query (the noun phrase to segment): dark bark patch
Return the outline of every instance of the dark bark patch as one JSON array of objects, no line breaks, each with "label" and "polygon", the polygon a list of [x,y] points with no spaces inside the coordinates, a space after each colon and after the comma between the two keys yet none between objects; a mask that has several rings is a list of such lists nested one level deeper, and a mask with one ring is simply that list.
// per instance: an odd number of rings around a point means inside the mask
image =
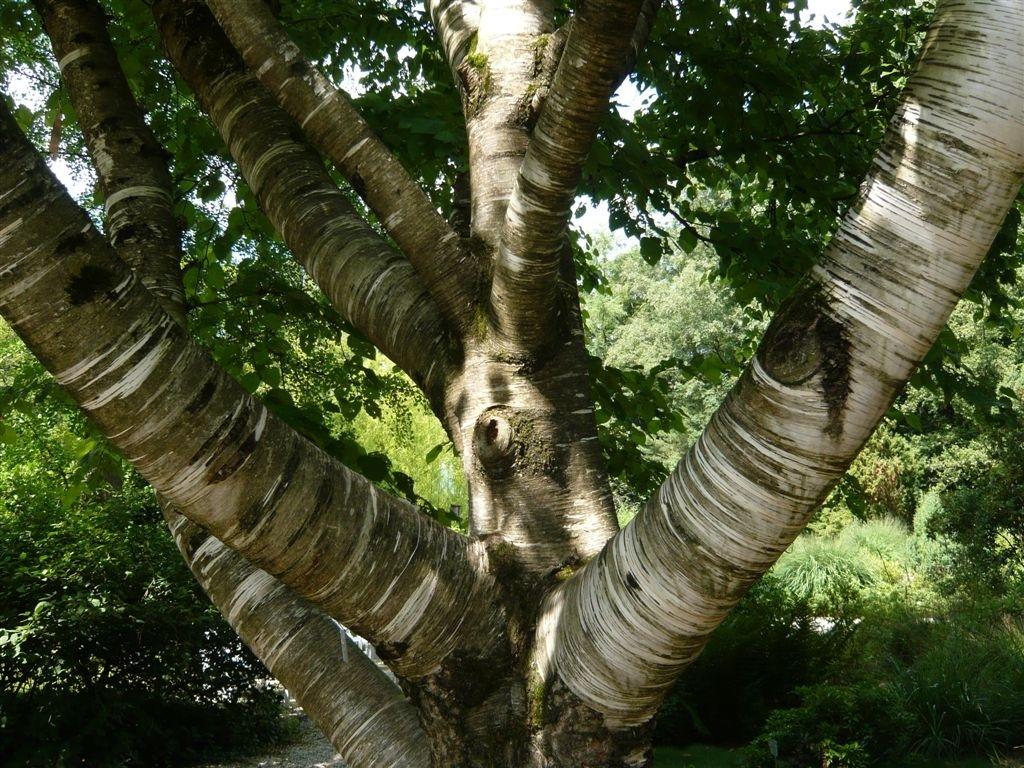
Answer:
[{"label": "dark bark patch", "polygon": [[641,588],[640,584],[636,578],[631,572],[627,572],[625,579],[625,584],[629,589],[639,591]]},{"label": "dark bark patch", "polygon": [[78,232],[60,240],[55,247],[54,254],[57,257],[65,257],[87,246],[88,240],[84,232]]},{"label": "dark bark patch", "polygon": [[958,137],[952,134],[945,132],[940,132],[936,134],[938,140],[947,146],[970,156],[975,156],[979,154],[978,149],[968,144]]},{"label": "dark bark patch", "polygon": [[512,413],[510,409],[499,407],[488,409],[478,418],[474,431],[474,452],[476,457],[486,474],[494,479],[508,474],[516,460],[519,448],[516,433],[510,421]]},{"label": "dark bark patch", "polygon": [[215,380],[209,380],[200,390],[197,394],[187,405],[185,409],[185,413],[193,414],[197,413],[210,402],[216,390],[217,385]]},{"label": "dark bark patch", "polygon": [[185,543],[185,552],[187,557],[191,561],[201,545],[210,537],[209,532],[202,528],[196,527],[189,535]]},{"label": "dark bark patch", "polygon": [[829,418],[825,433],[837,439],[844,429],[842,416],[850,389],[850,345],[844,326],[829,314],[827,302],[821,295],[817,286],[806,286],[798,289],[782,306],[770,325],[758,353],[761,364],[776,381],[788,386],[800,386],[818,375]]},{"label": "dark bark patch", "polygon": [[257,439],[255,433],[252,433],[241,443],[236,451],[229,460],[216,471],[212,477],[212,483],[220,482],[233,474],[241,467],[253,452],[257,444]]},{"label": "dark bark patch", "polygon": [[113,272],[104,268],[88,264],[83,266],[78,273],[73,274],[66,287],[66,292],[72,305],[77,306],[90,302],[104,295],[110,294],[117,283],[117,275]]},{"label": "dark bark patch", "polygon": [[402,657],[408,649],[409,645],[407,642],[399,641],[393,642],[384,642],[376,646],[377,653],[380,658],[385,661],[393,661]]}]

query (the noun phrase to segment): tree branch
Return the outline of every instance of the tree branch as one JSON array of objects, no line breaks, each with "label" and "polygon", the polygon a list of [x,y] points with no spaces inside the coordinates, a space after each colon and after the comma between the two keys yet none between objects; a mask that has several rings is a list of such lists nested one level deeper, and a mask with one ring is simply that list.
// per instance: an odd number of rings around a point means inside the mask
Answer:
[{"label": "tree branch", "polygon": [[25,343],[148,482],[183,513],[260,568],[272,574],[327,613],[370,640],[399,673],[412,677],[430,673],[455,646],[482,653],[496,645],[504,628],[493,598],[493,582],[480,565],[480,554],[465,539],[427,519],[408,503],[387,495],[313,446],[246,393],[155,303],[55,179],[4,108],[0,112],[0,311]]},{"label": "tree branch", "polygon": [[459,73],[466,58],[475,46],[475,39],[478,32],[480,16],[480,6],[476,0],[427,0],[427,9],[437,33],[442,51],[451,68],[454,80],[461,89],[462,83]]},{"label": "tree branch", "polygon": [[469,141],[472,205],[472,235],[492,248],[497,246],[506,209],[527,149],[531,119],[531,84],[538,73],[538,65],[553,30],[553,0],[489,0],[481,5],[475,50],[460,64],[458,73],[463,82],[465,93],[464,106]]},{"label": "tree branch", "polygon": [[658,11],[660,7],[660,0],[643,0],[637,18],[637,22],[631,37],[630,47],[627,58],[618,76],[613,93],[622,82],[635,68],[637,62],[649,38]]},{"label": "tree branch", "polygon": [[318,155],[301,140],[298,127],[245,67],[207,9],[196,0],[158,0],[151,6],[171,61],[192,88],[224,140],[265,213],[287,245],[333,305],[354,326],[417,382],[434,405],[439,408],[449,355],[449,335],[441,312],[422,284],[422,280],[403,255],[388,247],[357,213],[334,184]]},{"label": "tree branch", "polygon": [[260,570],[190,520],[165,507],[164,516],[189,568],[230,625],[277,679],[293,694],[297,702],[328,738],[350,768],[430,768],[430,758],[427,743],[414,710],[399,688],[349,639],[341,627],[267,573]]},{"label": "tree branch", "polygon": [[207,4],[249,67],[312,141],[313,145],[332,161],[374,213],[422,277],[431,294],[454,325],[466,329],[473,316],[476,281],[470,278],[476,271],[456,233],[448,226],[425,193],[372,131],[344,93],[338,89],[306,59],[263,0],[208,0]]},{"label": "tree branch", "polygon": [[551,330],[552,317],[557,308],[559,256],[563,247],[573,201],[583,165],[631,51],[642,0],[589,0],[572,20],[566,45],[530,141],[506,212],[496,259],[490,301],[497,332],[517,348],[531,351],[540,345]]},{"label": "tree branch", "polygon": [[708,637],[753,582],[770,567],[795,538],[851,462],[932,343],[985,256],[1024,179],[1024,7],[1016,0],[948,0],[941,2],[919,65],[857,202],[848,213],[822,262],[772,322],[755,358],[691,450],[638,517],[548,603],[538,634],[542,674],[556,676],[610,723],[626,726],[649,720],[680,669],[700,652]]},{"label": "tree branch", "polygon": [[[338,625],[273,577],[176,512],[162,497],[158,497],[172,534],[202,588],[232,626],[329,738],[351,767],[429,766],[429,752],[414,711],[396,686],[340,631]],[[178,323],[184,327],[184,310],[180,300],[180,227],[170,208],[172,186],[163,151],[145,124],[141,110],[131,94],[108,35],[102,9],[92,0],[38,0],[36,4],[59,61],[67,61],[65,80],[108,202],[108,227],[114,247],[145,285],[154,265],[167,265],[167,270],[156,270],[157,288],[172,288],[168,296],[148,286]]]},{"label": "tree branch", "polygon": [[178,322],[185,322],[184,293],[180,276],[180,233],[173,213],[172,186],[166,163],[166,152],[155,139],[135,101],[108,36],[104,12],[94,0],[35,0],[34,4],[49,37],[88,149],[104,199],[107,236],[119,255],[139,274],[142,282]]}]

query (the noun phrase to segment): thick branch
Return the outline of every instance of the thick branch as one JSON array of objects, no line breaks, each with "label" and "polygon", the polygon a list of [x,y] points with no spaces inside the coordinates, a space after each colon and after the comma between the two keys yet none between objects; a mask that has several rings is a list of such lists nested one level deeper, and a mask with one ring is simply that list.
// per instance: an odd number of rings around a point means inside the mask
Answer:
[{"label": "thick branch", "polygon": [[457,85],[463,86],[459,73],[464,62],[475,46],[475,39],[478,31],[480,15],[480,7],[476,0],[427,0],[427,9],[438,36],[442,52],[448,62]]},{"label": "thick branch", "polygon": [[448,357],[448,336],[443,317],[418,275],[403,255],[386,246],[335,186],[317,153],[302,141],[298,127],[247,70],[205,6],[194,0],[158,0],[152,7],[169,58],[195,92],[223,138],[264,211],[285,242],[336,309],[421,386],[435,405],[439,401]]},{"label": "thick branch", "polygon": [[[327,735],[351,767],[429,766],[429,753],[414,711],[394,684],[340,631],[338,625],[271,576],[177,513],[161,498],[161,507],[182,553],[207,595],[266,666],[293,693],[301,706]],[[36,2],[59,61],[70,62],[65,68],[66,83],[108,202],[108,227],[114,248],[182,326],[185,312],[179,298],[180,230],[170,206],[172,186],[163,151],[146,126],[141,111],[130,92],[107,33],[102,10],[91,0],[51,0]],[[159,289],[173,286],[170,298]]]},{"label": "thick branch", "polygon": [[788,547],[855,456],[932,343],[987,252],[1024,179],[1024,8],[1018,0],[949,0],[940,4],[919,65],[857,202],[849,212],[820,265],[772,323],[755,358],[697,442],[642,513],[549,602],[540,632],[539,656],[543,674],[559,676],[571,690],[613,724],[630,725],[649,719],[680,669],[700,652],[709,635],[747,589]]},{"label": "thick branch", "polygon": [[491,305],[498,333],[519,348],[533,350],[544,340],[551,327],[551,318],[557,307],[559,262],[581,169],[596,136],[597,129],[630,54],[642,0],[589,0],[572,20],[566,46],[530,141],[505,217],[494,270]]},{"label": "thick branch", "polygon": [[267,573],[260,570],[186,518],[166,508],[164,514],[176,542],[193,574],[235,631],[281,683],[292,693],[298,703],[328,738],[350,768],[430,768],[428,746],[415,712],[400,690],[348,637],[341,627]]},{"label": "thick branch", "polygon": [[180,276],[180,234],[172,209],[172,186],[163,148],[158,144],[130,90],[107,32],[104,12],[95,0],[35,0],[35,5],[51,42],[104,196],[107,235],[120,256],[139,274],[142,282],[178,322],[185,322],[184,294]]},{"label": "thick branch", "polygon": [[617,89],[622,82],[634,69],[639,58],[649,39],[660,4],[660,0],[643,0],[637,19],[636,25],[632,34],[628,56],[620,70],[614,86],[613,91]]},{"label": "thick branch", "polygon": [[457,645],[481,652],[501,636],[500,618],[493,607],[492,588],[467,540],[427,519],[407,503],[388,496],[299,436],[226,376],[145,291],[55,179],[4,108],[0,117],[0,311],[27,345],[150,484],[186,515],[233,549],[375,644],[402,675],[415,676],[430,672]]},{"label": "thick branch", "polygon": [[336,165],[375,214],[422,277],[428,289],[454,324],[465,328],[473,316],[475,280],[470,279],[474,272],[456,233],[445,222],[422,189],[372,131],[344,93],[337,89],[317,68],[307,61],[263,0],[208,0],[208,5],[250,68],[298,124],[316,147]]},{"label": "thick branch", "polygon": [[496,247],[507,207],[529,142],[531,87],[553,28],[553,0],[486,0],[481,7],[476,47],[472,56],[467,56],[458,70],[466,91],[465,107],[468,137],[472,195],[472,234],[491,247]]}]

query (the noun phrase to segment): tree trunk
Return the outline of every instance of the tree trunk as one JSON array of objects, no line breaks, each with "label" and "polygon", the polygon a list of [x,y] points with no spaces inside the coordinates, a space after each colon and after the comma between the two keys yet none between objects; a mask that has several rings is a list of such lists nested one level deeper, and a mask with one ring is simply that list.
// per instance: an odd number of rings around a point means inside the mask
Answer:
[{"label": "tree trunk", "polygon": [[[470,489],[468,537],[448,531],[325,454],[244,392],[186,333],[177,274],[179,235],[170,219],[167,169],[120,72],[96,0],[38,0],[108,199],[107,241],[59,186],[0,101],[0,311],[48,369],[165,500],[173,534],[196,577],[244,640],[295,695],[352,768],[614,768],[650,766],[653,718],[670,685],[752,583],[775,562],[848,466],[933,342],[988,249],[1024,178],[1024,8],[1019,0],[947,0],[941,2],[920,63],[862,191],[822,260],[772,323],[754,359],[695,445],[636,519],[619,532],[595,422],[576,278],[565,233],[581,170],[611,93],[644,42],[657,4],[649,0],[595,0],[559,29],[550,0],[441,0],[427,4],[463,98],[471,164],[468,231],[451,227],[346,99],[300,53],[274,18],[256,0],[208,0],[221,25],[199,0],[154,0],[152,13],[172,63],[190,85],[275,228],[335,308],[418,382],[461,457]],[[339,635],[336,619],[368,638],[399,679],[404,697]],[[376,215],[395,248],[356,209],[324,168],[316,148],[329,158]],[[139,156],[106,150],[111,140],[140,146]],[[74,48],[78,26],[91,25],[86,47]]]}]

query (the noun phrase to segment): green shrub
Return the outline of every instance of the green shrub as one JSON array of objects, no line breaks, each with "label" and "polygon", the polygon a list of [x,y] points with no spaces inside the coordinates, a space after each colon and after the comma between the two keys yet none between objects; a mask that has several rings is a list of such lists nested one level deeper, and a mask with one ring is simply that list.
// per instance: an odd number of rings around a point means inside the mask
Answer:
[{"label": "green shrub", "polygon": [[799,689],[800,705],[774,712],[746,753],[752,768],[831,765],[853,768],[864,765],[909,764],[918,759],[1010,752],[1024,744],[1024,626],[1020,619],[1000,618],[989,611],[935,619],[898,608],[866,615],[825,673],[825,681]]},{"label": "green shrub", "polygon": [[1007,619],[992,626],[975,627],[941,623],[931,626],[927,641],[910,665],[893,664],[891,684],[903,699],[905,709],[913,718],[911,750],[932,758],[1010,750],[1024,744],[1024,630],[1019,622]]},{"label": "green shrub", "polygon": [[263,684],[267,674],[201,592],[179,554],[159,514],[152,491],[109,450],[12,335],[0,323],[0,766],[157,766],[210,758],[239,748],[264,744],[284,736],[278,693]]},{"label": "green shrub", "polygon": [[849,625],[840,622],[827,631],[815,627],[813,616],[806,605],[784,589],[779,580],[770,575],[759,582],[713,635],[703,654],[683,674],[658,715],[655,743],[681,746],[695,740],[736,743],[753,738],[772,709],[797,704],[796,688],[820,679],[829,662],[839,651],[849,631]]},{"label": "green shrub", "polygon": [[0,756],[2,766],[116,766],[173,764],[223,754],[239,748],[268,743],[284,737],[279,695],[261,683],[266,673],[196,587],[154,507],[150,494],[132,479],[118,493],[66,508],[46,488],[22,489],[15,506],[0,504]]},{"label": "green shrub", "polygon": [[876,575],[852,543],[842,539],[806,535],[797,539],[772,570],[781,587],[799,600],[804,601],[815,613],[832,616],[845,613],[848,605],[855,602],[862,589],[874,583]]},{"label": "green shrub", "polygon": [[747,765],[751,768],[807,768],[811,766],[828,766],[832,768],[860,768],[872,764],[878,757],[895,753],[904,742],[909,720],[896,693],[882,683],[860,683],[845,685],[824,684],[800,689],[801,706],[775,712],[769,717],[762,732],[746,750]]}]

